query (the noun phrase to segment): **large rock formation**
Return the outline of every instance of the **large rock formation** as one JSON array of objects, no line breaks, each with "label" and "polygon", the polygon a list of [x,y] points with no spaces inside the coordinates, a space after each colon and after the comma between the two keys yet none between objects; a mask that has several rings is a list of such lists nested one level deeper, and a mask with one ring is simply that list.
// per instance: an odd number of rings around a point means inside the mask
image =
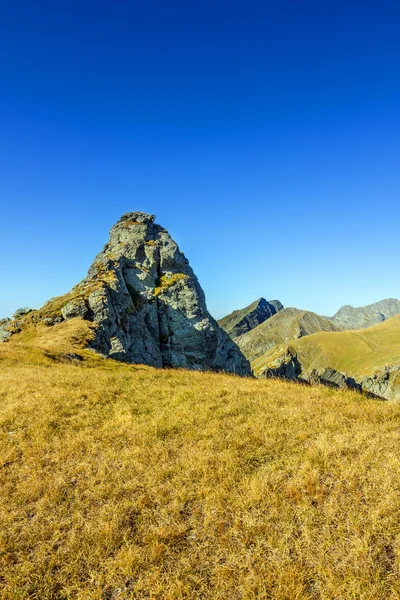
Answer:
[{"label": "large rock formation", "polygon": [[204,294],[187,260],[174,241],[163,227],[154,223],[155,216],[139,212],[132,212],[124,215],[111,229],[109,241],[95,259],[88,272],[87,277],[68,294],[51,300],[39,311],[28,314],[26,318],[31,322],[40,320],[50,326],[75,318],[91,321],[96,325],[91,347],[104,355],[125,362],[146,364],[157,367],[178,367],[192,369],[208,369],[246,375],[251,374],[249,365],[237,346],[218,325],[208,312]]},{"label": "large rock formation", "polygon": [[283,309],[283,305],[277,300],[268,301],[263,298],[260,298],[248,306],[242,309],[233,311],[232,313],[223,318],[218,321],[219,325],[234,339],[253,329]]},{"label": "large rock formation", "polygon": [[384,321],[400,313],[400,301],[393,298],[389,298],[367,306],[357,308],[347,305],[341,307],[337,313],[331,319],[336,323],[342,326],[346,329],[359,329],[369,327]]}]

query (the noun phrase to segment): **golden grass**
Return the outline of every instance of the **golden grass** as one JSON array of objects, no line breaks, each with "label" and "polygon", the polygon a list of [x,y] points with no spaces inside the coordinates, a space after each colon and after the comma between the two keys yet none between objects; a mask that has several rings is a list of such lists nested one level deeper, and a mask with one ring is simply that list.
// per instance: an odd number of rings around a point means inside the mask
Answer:
[{"label": "golden grass", "polygon": [[354,393],[268,380],[253,380],[224,375],[179,371],[160,371],[147,367],[129,366],[96,357],[77,365],[57,363],[42,350],[14,343],[3,345],[0,357],[0,597],[5,600],[39,599],[120,600],[131,599],[173,600],[188,599],[236,600],[280,599],[363,600],[400,598],[400,515],[400,405],[368,400]]},{"label": "golden grass", "polygon": [[180,281],[187,280],[189,279],[189,276],[182,273],[178,273],[168,276],[164,275],[160,277],[159,284],[154,290],[154,297],[156,297],[167,292],[169,288],[173,286]]},{"label": "golden grass", "polygon": [[80,318],[75,318],[57,325],[49,327],[41,323],[36,324],[27,322],[21,332],[12,336],[11,340],[6,343],[0,344],[0,368],[7,366],[17,365],[21,363],[28,364],[52,364],[65,354],[78,351],[81,356],[87,360],[87,364],[97,365],[101,362],[100,357],[87,349],[88,343],[93,339],[96,325]]}]

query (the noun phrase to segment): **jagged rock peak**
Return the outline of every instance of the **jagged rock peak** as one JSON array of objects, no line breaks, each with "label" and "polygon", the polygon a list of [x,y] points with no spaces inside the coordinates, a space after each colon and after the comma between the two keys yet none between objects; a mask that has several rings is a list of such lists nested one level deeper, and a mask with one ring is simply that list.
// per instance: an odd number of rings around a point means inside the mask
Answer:
[{"label": "jagged rock peak", "polygon": [[137,223],[153,223],[155,220],[155,215],[149,214],[142,212],[137,211],[135,212],[125,213],[113,227],[118,227],[118,225],[127,221],[131,221]]},{"label": "jagged rock peak", "polygon": [[94,338],[91,342],[91,347],[104,355],[126,362],[145,364],[158,367],[174,367],[223,371],[244,375],[251,373],[249,364],[237,346],[210,315],[207,309],[204,293],[187,259],[166,230],[155,222],[155,216],[141,212],[126,213],[111,229],[109,240],[92,264],[85,279],[63,297],[50,301],[39,313],[48,326],[78,317],[95,323]]},{"label": "jagged rock peak", "polygon": [[354,307],[350,305],[342,306],[336,314],[331,318],[334,322],[338,323],[347,329],[358,329],[369,327],[384,321],[400,313],[400,300],[393,298],[389,298],[366,306],[360,307]]},{"label": "jagged rock peak", "polygon": [[283,305],[278,300],[268,301],[264,298],[259,298],[250,305],[242,309],[234,311],[218,321],[219,325],[229,334],[232,339],[236,339],[240,336],[245,334],[253,329],[283,309]]}]

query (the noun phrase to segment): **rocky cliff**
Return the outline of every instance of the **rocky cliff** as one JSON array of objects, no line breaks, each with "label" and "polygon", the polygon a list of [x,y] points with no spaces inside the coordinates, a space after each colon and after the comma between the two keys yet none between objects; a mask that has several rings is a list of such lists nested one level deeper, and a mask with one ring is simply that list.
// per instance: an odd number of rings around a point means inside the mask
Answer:
[{"label": "rocky cliff", "polygon": [[51,327],[69,320],[79,318],[94,323],[94,336],[90,343],[93,349],[105,355],[124,362],[144,364],[157,367],[174,367],[223,371],[244,375],[250,375],[249,364],[237,346],[218,325],[208,312],[203,291],[185,256],[164,228],[154,223],[155,216],[136,211],[125,215],[111,228],[109,241],[95,259],[88,272],[88,276],[67,295],[50,300],[42,309],[2,324],[3,337],[7,338],[24,328],[24,322],[34,323],[41,322]]},{"label": "rocky cliff", "polygon": [[389,298],[367,306],[361,307],[354,307],[347,305],[341,307],[337,313],[331,319],[336,323],[342,326],[346,329],[359,329],[369,327],[384,321],[400,313],[400,301],[393,298]]},{"label": "rocky cliff", "polygon": [[277,300],[268,301],[263,298],[260,298],[248,306],[243,309],[237,310],[218,321],[219,325],[234,339],[253,329],[283,309],[283,305]]}]

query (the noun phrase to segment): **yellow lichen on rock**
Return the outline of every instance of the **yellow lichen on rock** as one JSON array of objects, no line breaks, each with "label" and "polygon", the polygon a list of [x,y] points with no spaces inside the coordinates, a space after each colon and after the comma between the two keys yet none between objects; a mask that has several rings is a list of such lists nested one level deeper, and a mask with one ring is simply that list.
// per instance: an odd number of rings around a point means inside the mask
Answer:
[{"label": "yellow lichen on rock", "polygon": [[168,291],[169,288],[173,286],[180,281],[189,279],[189,277],[182,273],[176,273],[175,275],[169,276],[164,275],[159,278],[159,284],[154,290],[154,298]]}]

